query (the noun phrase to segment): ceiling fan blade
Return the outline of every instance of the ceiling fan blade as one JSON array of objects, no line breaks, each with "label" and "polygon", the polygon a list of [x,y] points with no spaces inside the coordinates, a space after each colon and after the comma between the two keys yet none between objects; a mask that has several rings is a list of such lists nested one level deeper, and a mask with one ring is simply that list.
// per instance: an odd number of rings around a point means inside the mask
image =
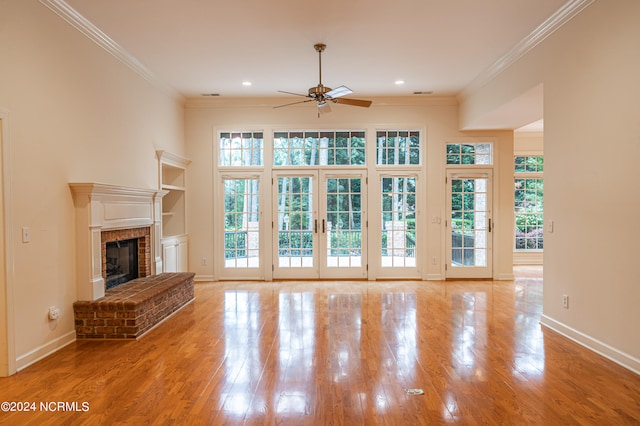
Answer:
[{"label": "ceiling fan blade", "polygon": [[345,86],[340,86],[326,93],[325,96],[332,98],[338,98],[352,93],[354,92]]},{"label": "ceiling fan blade", "polygon": [[372,103],[372,101],[366,100],[353,99],[345,98],[339,98],[337,99],[333,99],[334,102],[347,105],[363,107],[369,107]]},{"label": "ceiling fan blade", "polygon": [[281,105],[277,106],[274,107],[274,109],[288,106],[296,104],[304,103],[314,101],[314,99],[309,99],[307,100],[294,102]]},{"label": "ceiling fan blade", "polygon": [[296,96],[309,97],[309,96],[305,94],[301,94],[285,91],[278,90],[277,92],[282,93],[294,95]]}]

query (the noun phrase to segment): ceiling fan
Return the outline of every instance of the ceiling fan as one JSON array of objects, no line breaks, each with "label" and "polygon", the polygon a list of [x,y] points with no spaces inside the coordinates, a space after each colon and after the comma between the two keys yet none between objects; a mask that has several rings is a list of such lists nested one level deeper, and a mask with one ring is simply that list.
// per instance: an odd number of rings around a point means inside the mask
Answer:
[{"label": "ceiling fan", "polygon": [[334,89],[327,87],[322,84],[322,71],[321,56],[326,47],[326,44],[318,43],[313,46],[318,53],[319,57],[319,82],[317,86],[311,87],[306,95],[284,91],[277,92],[310,98],[305,100],[277,106],[273,108],[279,108],[301,103],[316,101],[318,109],[318,116],[322,113],[326,113],[331,111],[329,103],[337,103],[347,105],[363,107],[369,107],[373,101],[347,98],[342,97],[353,93],[350,89],[345,86],[340,86]]}]

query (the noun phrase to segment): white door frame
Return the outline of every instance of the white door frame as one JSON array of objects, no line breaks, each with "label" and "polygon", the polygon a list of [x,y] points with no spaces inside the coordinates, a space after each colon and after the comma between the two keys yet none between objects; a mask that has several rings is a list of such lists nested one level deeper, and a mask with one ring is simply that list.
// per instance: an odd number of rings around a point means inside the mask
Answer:
[{"label": "white door frame", "polygon": [[[446,278],[492,278],[493,274],[493,171],[492,168],[451,168],[446,171],[446,212],[445,229],[446,251]],[[487,178],[486,197],[486,206],[485,210],[478,212],[485,217],[480,224],[475,224],[474,233],[483,233],[484,235],[474,236],[474,255],[475,253],[476,242],[480,236],[485,238],[486,245],[484,266],[474,266],[454,265],[452,253],[452,202],[451,198],[452,186],[452,180],[459,179],[482,179]],[[460,249],[461,253],[464,253],[464,249]]]},{"label": "white door frame", "polygon": [[[272,172],[272,184],[271,188],[272,202],[271,208],[272,232],[272,270],[274,279],[318,279],[320,276],[320,245],[317,243],[320,237],[319,204],[319,172],[314,169],[291,169],[283,170],[279,169]],[[306,266],[281,267],[279,263],[279,228],[280,226],[278,214],[279,203],[278,197],[279,193],[278,180],[279,177],[292,177],[311,178],[313,191],[311,195],[311,208],[309,212],[311,216],[310,220],[312,225],[311,236],[312,234],[312,254],[311,259],[305,259],[305,255],[297,257],[301,264],[306,263],[311,266]]]},{"label": "white door frame", "polygon": [[[319,241],[320,275],[322,279],[328,278],[345,279],[367,279],[367,214],[367,172],[363,169],[351,171],[339,170],[321,170],[318,182],[320,187],[318,193],[321,201],[319,203],[319,220],[321,225],[319,227]],[[357,178],[361,178],[361,208],[360,212],[361,216],[361,224],[360,267],[331,267],[328,263],[328,251],[330,244],[328,238],[330,238],[328,226],[328,217],[326,197],[327,193],[325,186],[327,179],[335,179],[345,178],[350,179]],[[348,260],[355,260],[350,257],[344,258]]]},{"label": "white door frame", "polygon": [[12,233],[13,225],[10,206],[11,206],[11,161],[9,145],[9,115],[7,111],[0,109],[0,148],[2,155],[2,169],[0,174],[2,181],[0,187],[2,191],[0,195],[0,257],[2,261],[0,268],[0,304],[4,304],[4,314],[0,319],[0,376],[8,376],[16,373],[15,338],[14,296]]},{"label": "white door frame", "polygon": [[[214,217],[216,218],[213,229],[215,245],[214,253],[222,253],[222,256],[215,256],[216,279],[225,280],[229,279],[264,280],[268,275],[266,269],[269,262],[264,259],[270,259],[270,252],[268,245],[265,241],[269,241],[269,236],[267,232],[267,225],[264,219],[264,206],[268,205],[265,199],[264,194],[269,192],[269,185],[268,180],[263,172],[257,172],[253,173],[240,171],[242,172],[226,172],[220,173],[215,183],[216,187],[216,192],[222,196],[218,199],[222,201],[214,204]],[[225,264],[225,227],[224,223],[225,219],[224,184],[225,180],[257,180],[259,184],[258,195],[258,241],[259,245],[257,261],[258,267],[250,267],[228,268]]]},{"label": "white door frame", "polygon": [[[406,170],[400,171],[393,169],[386,169],[369,176],[368,190],[370,207],[369,228],[376,231],[371,233],[375,238],[369,240],[369,276],[378,279],[420,279],[422,275],[421,270],[424,266],[419,261],[426,249],[425,238],[426,227],[423,223],[421,212],[424,208],[426,201],[426,186],[422,171],[416,170]],[[415,209],[416,244],[414,264],[398,264],[394,265],[384,264],[382,242],[383,234],[386,225],[383,220],[382,201],[382,181],[386,178],[410,178],[415,179],[415,194],[416,198]],[[396,234],[392,231],[390,235]]]},{"label": "white door frame", "polygon": [[[272,266],[274,279],[324,279],[328,278],[343,279],[367,279],[367,231],[366,227],[367,189],[366,170],[362,169],[351,171],[336,169],[306,169],[273,170],[271,219],[273,224]],[[282,267],[279,263],[279,225],[278,208],[279,177],[311,177],[313,184],[311,219],[313,226],[313,255],[311,259],[312,267]],[[325,186],[327,179],[334,178],[361,178],[361,228],[362,233],[360,267],[330,267],[328,260],[328,254],[330,231],[327,216],[326,190]]]}]

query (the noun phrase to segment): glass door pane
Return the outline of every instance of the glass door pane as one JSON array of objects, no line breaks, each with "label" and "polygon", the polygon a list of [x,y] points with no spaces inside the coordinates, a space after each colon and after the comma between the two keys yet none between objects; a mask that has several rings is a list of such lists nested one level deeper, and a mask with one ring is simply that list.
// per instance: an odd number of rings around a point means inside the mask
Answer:
[{"label": "glass door pane", "polygon": [[366,235],[363,231],[363,225],[366,225],[365,211],[362,209],[365,205],[366,181],[362,173],[336,174],[323,174],[322,193],[320,199],[325,199],[321,216],[321,242],[323,255],[321,277],[344,278],[366,278],[366,263],[364,249],[366,242]]},{"label": "glass door pane", "polygon": [[276,258],[274,264],[274,278],[312,278],[318,276],[318,266],[316,245],[318,226],[316,206],[317,202],[317,175],[313,173],[299,173],[294,175],[277,172],[274,176],[274,192],[275,196],[274,205],[274,227],[277,231],[277,236],[274,240],[274,252]]},{"label": "glass door pane", "polygon": [[485,173],[472,172],[466,173],[459,171],[454,172],[450,171],[447,178],[449,197],[448,203],[449,217],[447,224],[448,231],[450,232],[448,240],[448,260],[447,277],[459,277],[488,278],[492,276],[491,259],[491,176],[489,172]]},{"label": "glass door pane", "polygon": [[223,183],[224,191],[224,251],[225,257],[224,268],[260,268],[259,211],[259,179],[224,179]]},{"label": "glass door pane", "polygon": [[416,268],[416,251],[417,247],[416,228],[416,176],[390,176],[381,178],[382,224],[380,237],[381,251],[381,268]]}]

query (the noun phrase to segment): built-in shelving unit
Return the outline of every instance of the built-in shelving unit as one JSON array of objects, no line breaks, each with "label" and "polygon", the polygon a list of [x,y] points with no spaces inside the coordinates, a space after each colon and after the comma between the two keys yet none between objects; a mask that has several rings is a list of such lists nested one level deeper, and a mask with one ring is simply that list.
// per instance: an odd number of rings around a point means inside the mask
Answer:
[{"label": "built-in shelving unit", "polygon": [[159,164],[159,188],[165,192],[162,202],[162,232],[163,272],[186,272],[188,267],[186,216],[186,170],[191,161],[160,149],[157,153]]}]

